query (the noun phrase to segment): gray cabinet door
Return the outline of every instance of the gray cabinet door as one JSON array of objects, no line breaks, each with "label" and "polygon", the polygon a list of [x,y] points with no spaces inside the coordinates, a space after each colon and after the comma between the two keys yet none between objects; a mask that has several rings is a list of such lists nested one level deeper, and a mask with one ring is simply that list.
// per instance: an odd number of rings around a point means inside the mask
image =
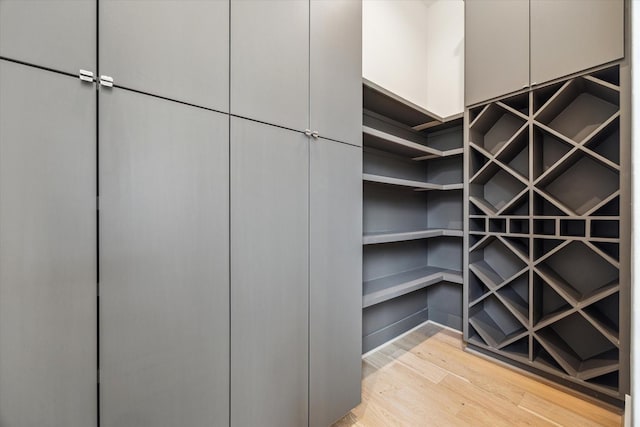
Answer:
[{"label": "gray cabinet door", "polygon": [[258,426],[298,427],[308,424],[308,242],[308,160],[309,140],[303,134],[238,118],[231,118],[231,426]]},{"label": "gray cabinet door", "polygon": [[228,117],[222,114],[116,88],[100,92],[100,317],[101,423],[102,427],[191,427],[228,425],[229,359],[228,150]]},{"label": "gray cabinet door", "polygon": [[311,144],[310,171],[310,383],[310,427],[322,427],[330,425],[358,404],[361,397],[362,273],[362,149],[348,145],[319,139]]},{"label": "gray cabinet door", "polygon": [[0,425],[4,427],[40,426],[61,427],[85,427],[97,425],[97,323],[96,188],[96,86],[67,76],[0,60],[0,411]]},{"label": "gray cabinet door", "polygon": [[80,68],[95,72],[96,56],[96,0],[0,0],[0,56],[78,75]]},{"label": "gray cabinet door", "polygon": [[324,137],[361,146],[362,135],[362,0],[310,0],[310,128],[318,132]]},{"label": "gray cabinet door", "polygon": [[615,60],[624,57],[624,0],[531,0],[531,84],[538,84]]},{"label": "gray cabinet door", "polygon": [[100,73],[113,77],[116,85],[181,101],[228,113],[229,82],[229,2],[221,0],[101,0],[99,13],[100,25]]},{"label": "gray cabinet door", "polygon": [[303,130],[309,126],[309,0],[231,0],[231,77],[230,108],[232,114],[286,127],[296,130]]},{"label": "gray cabinet door", "polygon": [[529,86],[529,0],[466,0],[465,5],[465,104],[470,105],[519,90]]}]

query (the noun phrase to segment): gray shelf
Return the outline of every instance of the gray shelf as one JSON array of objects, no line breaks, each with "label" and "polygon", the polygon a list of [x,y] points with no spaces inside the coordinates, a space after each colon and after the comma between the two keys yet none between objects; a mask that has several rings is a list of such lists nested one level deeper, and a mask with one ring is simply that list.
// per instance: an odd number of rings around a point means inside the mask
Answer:
[{"label": "gray shelf", "polygon": [[363,245],[377,244],[423,239],[433,238],[442,236],[459,237],[463,237],[463,230],[443,229],[428,229],[424,230],[397,232],[365,233],[363,237]]},{"label": "gray shelf", "polygon": [[426,146],[417,142],[380,130],[367,126],[363,126],[363,143],[365,147],[371,147],[407,156],[422,156],[429,155],[437,157],[441,157],[443,152]]},{"label": "gray shelf", "polygon": [[462,284],[462,272],[438,267],[427,266],[421,268],[415,269],[369,281],[364,282],[363,308],[378,304],[388,300],[423,288],[444,281],[455,283]]},{"label": "gray shelf", "polygon": [[452,190],[460,190],[464,187],[462,183],[450,184],[436,184],[417,181],[371,174],[363,174],[363,181],[384,184],[393,185],[411,188],[418,191],[422,191],[437,190],[441,191]]},{"label": "gray shelf", "polygon": [[464,150],[462,115],[446,118],[439,118],[366,81],[364,86],[363,145],[363,352],[383,343],[424,321],[430,319],[454,328],[462,329],[463,236]]}]

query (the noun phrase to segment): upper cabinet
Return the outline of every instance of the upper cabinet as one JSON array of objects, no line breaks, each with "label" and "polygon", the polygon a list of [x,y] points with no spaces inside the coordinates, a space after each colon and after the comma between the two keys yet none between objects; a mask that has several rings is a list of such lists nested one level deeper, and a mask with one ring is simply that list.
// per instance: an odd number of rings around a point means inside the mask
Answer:
[{"label": "upper cabinet", "polygon": [[281,126],[296,130],[303,130],[309,127],[309,0],[231,0],[231,81],[230,112],[235,115]]},{"label": "upper cabinet", "polygon": [[317,132],[323,137],[360,146],[362,137],[361,127],[362,111],[362,0],[310,0],[310,129]]},{"label": "upper cabinet", "polygon": [[624,0],[532,0],[530,12],[531,38],[531,84],[534,85],[577,72],[624,57]]},{"label": "upper cabinet", "polygon": [[465,105],[471,105],[607,63],[624,57],[624,0],[510,0],[466,0],[465,8]]},{"label": "upper cabinet", "polygon": [[80,69],[95,71],[96,57],[96,0],[78,0],[74,1],[52,0],[0,0],[0,56],[8,59],[17,60],[55,70],[78,75]]},{"label": "upper cabinet", "polygon": [[465,104],[470,105],[503,94],[522,89],[529,85],[529,0],[466,0],[465,5]]},{"label": "upper cabinet", "polygon": [[299,131],[309,130],[322,137],[361,146],[362,0],[231,0],[231,73],[230,112],[234,115],[264,122]]},{"label": "upper cabinet", "polygon": [[100,0],[99,5],[99,36],[100,73],[113,78],[115,85],[228,113],[229,94],[229,2],[214,0],[191,1],[138,0]]}]

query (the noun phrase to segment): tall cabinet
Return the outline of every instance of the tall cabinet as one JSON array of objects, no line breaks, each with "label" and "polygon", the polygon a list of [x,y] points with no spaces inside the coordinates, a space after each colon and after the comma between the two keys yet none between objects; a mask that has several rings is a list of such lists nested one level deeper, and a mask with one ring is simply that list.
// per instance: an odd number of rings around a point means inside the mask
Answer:
[{"label": "tall cabinet", "polygon": [[0,365],[0,424],[4,426],[45,425],[56,427],[232,426],[325,426],[340,418],[360,401],[361,259],[361,2],[357,0],[235,1],[0,1]]},{"label": "tall cabinet", "polygon": [[[231,1],[231,231],[231,425],[323,426],[331,424],[359,402],[360,394],[361,191],[361,134],[361,2],[324,0],[271,2]],[[278,384],[278,393],[273,392],[274,384]]]}]

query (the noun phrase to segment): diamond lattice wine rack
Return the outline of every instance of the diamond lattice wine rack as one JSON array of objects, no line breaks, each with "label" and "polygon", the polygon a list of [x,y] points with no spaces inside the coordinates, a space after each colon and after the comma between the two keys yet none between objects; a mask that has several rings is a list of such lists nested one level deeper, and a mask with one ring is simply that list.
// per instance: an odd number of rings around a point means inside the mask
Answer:
[{"label": "diamond lattice wine rack", "polygon": [[628,386],[628,338],[621,324],[629,316],[621,302],[627,295],[629,283],[622,283],[621,276],[628,280],[620,255],[626,256],[629,248],[621,244],[621,177],[628,179],[621,166],[621,136],[620,68],[615,66],[470,109],[467,116],[468,136],[468,270],[466,274],[466,339],[471,348],[489,353],[597,397],[612,401],[621,400]]}]

